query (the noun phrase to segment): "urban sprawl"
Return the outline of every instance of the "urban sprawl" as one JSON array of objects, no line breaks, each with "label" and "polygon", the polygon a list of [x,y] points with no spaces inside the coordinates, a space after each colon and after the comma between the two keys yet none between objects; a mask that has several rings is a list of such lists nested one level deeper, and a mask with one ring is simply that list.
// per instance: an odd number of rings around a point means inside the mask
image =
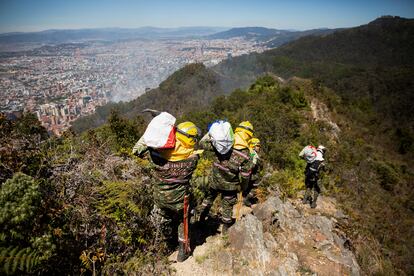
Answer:
[{"label": "urban sprawl", "polygon": [[82,116],[94,113],[96,108],[112,101],[128,101],[157,86],[171,74],[178,69],[189,63],[200,62],[208,66],[212,66],[229,57],[242,55],[252,52],[262,52],[266,48],[251,41],[240,38],[205,40],[200,39],[184,40],[155,40],[116,42],[91,42],[75,44],[65,44],[54,46],[44,46],[37,49],[23,52],[9,53],[0,57],[0,95],[1,99],[0,112],[12,113],[24,111],[36,114],[41,123],[51,132],[58,135],[70,127],[71,122]]}]

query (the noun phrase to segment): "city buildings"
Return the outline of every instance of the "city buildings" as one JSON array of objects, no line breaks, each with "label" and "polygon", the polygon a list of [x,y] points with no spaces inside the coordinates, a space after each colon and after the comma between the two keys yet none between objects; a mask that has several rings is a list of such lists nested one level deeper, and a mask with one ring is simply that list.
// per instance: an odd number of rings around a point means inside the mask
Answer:
[{"label": "city buildings", "polygon": [[0,57],[0,112],[25,111],[35,113],[44,126],[51,132],[58,135],[70,127],[71,122],[82,116],[93,113],[97,107],[112,101],[128,101],[133,99],[152,88],[156,87],[171,74],[178,69],[189,63],[200,62],[208,66],[213,66],[224,59],[254,52],[261,52],[267,49],[253,41],[240,38],[210,40],[202,39],[185,39],[143,40],[112,42],[89,42],[77,44],[65,44],[53,46],[46,46],[33,50],[23,52],[9,53]]}]

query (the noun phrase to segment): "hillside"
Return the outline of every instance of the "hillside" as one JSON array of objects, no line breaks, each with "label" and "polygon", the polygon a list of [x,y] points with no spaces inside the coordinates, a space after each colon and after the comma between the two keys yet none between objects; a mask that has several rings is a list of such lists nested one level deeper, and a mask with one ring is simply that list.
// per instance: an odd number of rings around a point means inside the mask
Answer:
[{"label": "hillside", "polygon": [[277,35],[281,35],[283,34],[290,33],[290,31],[273,29],[262,27],[241,27],[239,28],[232,28],[232,29],[217,33],[208,36],[208,38],[213,39],[227,39],[237,37],[244,37],[248,39],[263,39],[269,37],[273,37]]},{"label": "hillside", "polygon": [[[281,84],[269,75],[259,79],[246,90],[236,90],[229,95],[216,98],[209,106],[183,113],[178,121],[191,120],[205,131],[208,123],[217,118],[228,118],[233,125],[247,118],[253,123],[256,135],[262,140],[263,158],[266,164],[265,177],[260,187],[259,198],[262,203],[269,197],[280,197],[285,203],[276,200],[276,208],[280,208],[277,219],[263,225],[268,228],[265,240],[255,244],[266,257],[266,265],[304,274],[318,272],[322,275],[331,275],[333,268],[340,275],[351,275],[350,271],[361,269],[365,274],[410,274],[414,269],[411,262],[414,243],[410,232],[414,210],[412,204],[414,194],[410,188],[414,173],[412,164],[365,137],[357,123],[337,112],[341,106],[340,98],[331,90],[322,86],[315,86],[312,81],[294,78]],[[79,135],[68,132],[61,138],[47,138],[44,131],[32,115],[12,121],[0,116],[2,183],[0,201],[5,219],[0,221],[2,228],[0,245],[4,261],[1,266],[8,272],[28,271],[56,274],[63,274],[96,270],[105,274],[134,273],[171,274],[170,262],[166,259],[171,252],[163,244],[155,243],[155,231],[148,217],[152,206],[151,164],[131,156],[130,149],[142,134],[146,124],[141,116],[130,120],[122,117],[116,112],[112,112],[107,124]],[[303,146],[310,143],[315,144],[322,143],[328,148],[327,171],[322,178],[323,194],[336,198],[338,202],[327,207],[322,199],[315,212],[342,209],[344,213],[324,214],[309,214],[299,202],[304,183],[303,170],[306,164],[296,156]],[[199,253],[212,245],[210,239],[199,249],[195,248],[195,256],[206,269],[218,267],[223,260],[234,260],[236,274],[247,269],[257,269],[244,245],[236,242],[231,235],[239,236],[246,230],[246,237],[253,226],[260,228],[257,218],[248,216],[229,230],[229,241],[212,246],[230,246],[217,256],[214,251]],[[193,191],[198,203],[207,187],[196,180],[208,174],[211,162],[206,154],[195,173]],[[314,236],[305,234],[316,229],[322,231]],[[294,239],[303,234],[303,243]],[[278,246],[285,239],[287,247]],[[331,216],[341,218],[338,224]],[[319,265],[322,258],[327,266]],[[23,261],[31,264],[25,268]],[[13,256],[24,256],[21,260]],[[264,242],[266,249],[259,246]]]},{"label": "hillside", "polygon": [[263,43],[267,46],[272,48],[280,46],[284,44],[295,40],[301,37],[311,35],[319,36],[324,35],[331,33],[335,31],[334,29],[317,29],[302,31],[293,31],[273,29],[261,27],[242,27],[240,28],[234,28],[207,36],[207,38],[212,39],[227,39],[237,37],[242,37],[246,39],[257,41],[259,43]]},{"label": "hillside", "polygon": [[414,20],[395,17],[382,17],[366,25],[354,28],[337,31],[332,34],[321,37],[311,36],[304,37],[276,49],[271,50],[261,54],[253,54],[232,59],[224,62],[216,66],[215,70],[231,78],[235,77],[240,78],[245,76],[253,82],[255,76],[269,72],[285,78],[296,76],[314,79],[335,90],[344,100],[353,104],[358,108],[377,112],[384,116],[407,123],[411,121],[413,94],[414,86],[413,81],[414,69]]},{"label": "hillside", "polygon": [[143,109],[149,108],[168,111],[178,116],[186,112],[197,110],[199,108],[207,105],[216,97],[224,94],[234,88],[238,83],[232,80],[228,81],[221,77],[213,71],[200,64],[190,64],[172,74],[169,78],[162,82],[158,88],[149,91],[132,101],[124,103],[113,103],[97,108],[96,114],[78,119],[73,125],[73,129],[77,132],[81,132],[87,129],[97,127],[106,122],[112,109],[118,110],[120,114],[130,118],[140,115]]},{"label": "hillside", "polygon": [[[248,119],[255,125],[255,135],[261,138],[263,151],[266,159],[274,170],[267,182],[267,190],[280,189],[285,197],[296,198],[303,186],[302,179],[303,175],[301,162],[296,158],[303,145],[323,143],[328,149],[328,168],[323,180],[324,193],[335,197],[349,218],[349,224],[345,230],[351,241],[352,247],[358,256],[358,262],[369,275],[378,273],[388,275],[404,272],[410,274],[414,269],[411,263],[414,241],[409,230],[413,223],[414,213],[413,205],[414,195],[412,188],[414,168],[411,161],[413,157],[412,136],[405,137],[405,153],[401,153],[401,147],[396,147],[401,141],[403,135],[396,137],[392,131],[379,133],[368,125],[361,125],[359,120],[354,119],[353,106],[346,103],[332,90],[323,86],[317,85],[313,81],[296,78],[290,79],[284,84],[279,84],[268,76],[257,80],[247,91],[235,91],[227,97],[219,97],[209,109],[189,114],[182,119],[190,119],[202,126],[215,118],[228,118],[233,124]],[[377,255],[377,260],[371,259]]]},{"label": "hillside", "polygon": [[[266,164],[265,176],[259,192],[259,200],[274,211],[268,213],[277,217],[268,219],[255,210],[230,229],[228,238],[215,237],[214,226],[209,226],[197,234],[210,233],[205,244],[202,238],[195,245],[194,257],[198,267],[206,271],[221,271],[220,264],[226,260],[233,263],[234,273],[258,271],[253,253],[261,254],[266,265],[259,267],[306,274],[317,272],[321,275],[351,275],[351,271],[361,271],[366,274],[410,274],[413,270],[411,261],[414,243],[410,232],[414,210],[412,205],[413,193],[409,185],[413,180],[413,165],[362,136],[358,124],[337,112],[341,104],[340,99],[329,88],[314,85],[312,81],[295,78],[281,83],[268,76],[259,79],[246,90],[236,90],[228,96],[220,96],[208,106],[183,114],[179,121],[190,119],[205,131],[208,123],[217,118],[228,118],[233,125],[242,120],[250,119],[255,128],[255,134],[262,140],[263,158]],[[167,274],[172,272],[167,256],[172,253],[161,244],[155,242],[154,229],[148,217],[152,206],[151,164],[130,155],[130,149],[143,132],[146,122],[139,117],[129,121],[113,111],[107,124],[79,135],[67,133],[61,138],[46,138],[44,129],[30,116],[12,121],[0,116],[1,148],[2,183],[0,202],[6,219],[0,221],[2,228],[0,244],[2,255],[7,257],[2,264],[3,270],[11,272],[29,271],[56,274],[63,274],[96,270],[105,274],[134,273]],[[310,143],[314,144],[323,143],[328,149],[327,159],[328,169],[322,178],[323,196],[314,213],[300,203],[303,189],[303,170],[306,164],[296,156],[303,146]],[[201,201],[206,187],[197,179],[209,173],[209,158],[207,154],[202,159],[194,177],[193,189],[197,202]],[[238,243],[234,236],[243,236],[247,244]],[[27,268],[16,257],[24,254],[21,261],[32,263]],[[178,272],[185,268],[172,264]],[[257,236],[249,235],[254,227]],[[260,233],[260,224],[263,228],[263,239]],[[215,249],[222,248],[220,255]]]}]

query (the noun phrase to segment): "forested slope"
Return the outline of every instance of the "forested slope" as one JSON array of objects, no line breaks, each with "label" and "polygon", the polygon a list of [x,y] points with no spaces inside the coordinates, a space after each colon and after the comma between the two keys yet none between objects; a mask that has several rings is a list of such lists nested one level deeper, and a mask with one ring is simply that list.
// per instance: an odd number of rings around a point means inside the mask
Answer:
[{"label": "forested slope", "polygon": [[168,111],[178,115],[182,114],[187,111],[196,110],[200,107],[208,105],[215,97],[225,94],[225,92],[229,92],[238,85],[237,80],[225,80],[213,71],[200,64],[190,64],[177,71],[160,84],[158,88],[149,91],[134,100],[129,102],[111,103],[102,107],[98,107],[95,114],[79,119],[73,124],[73,129],[78,132],[99,126],[106,122],[112,109],[118,110],[121,114],[131,118],[140,114],[144,108],[149,108]]}]

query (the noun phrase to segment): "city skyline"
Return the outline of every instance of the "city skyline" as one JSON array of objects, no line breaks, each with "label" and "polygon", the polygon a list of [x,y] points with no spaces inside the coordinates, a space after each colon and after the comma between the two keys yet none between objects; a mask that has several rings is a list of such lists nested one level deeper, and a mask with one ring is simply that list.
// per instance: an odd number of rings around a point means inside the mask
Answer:
[{"label": "city skyline", "polygon": [[410,18],[414,17],[414,2],[407,0],[398,0],[358,1],[354,0],[337,2],[324,0],[310,1],[301,0],[295,1],[273,1],[267,0],[253,1],[237,1],[233,0],[225,1],[191,1],[185,0],[173,1],[161,0],[149,2],[139,0],[135,1],[127,0],[116,1],[106,0],[76,1],[44,0],[37,1],[21,0],[0,0],[0,33],[19,32],[32,32],[53,29],[114,28],[137,28],[145,26],[163,27],[213,26],[230,28],[234,27],[257,26],[280,29],[292,29],[301,30],[319,28],[337,28],[358,26],[373,20],[379,16],[390,15]]}]

